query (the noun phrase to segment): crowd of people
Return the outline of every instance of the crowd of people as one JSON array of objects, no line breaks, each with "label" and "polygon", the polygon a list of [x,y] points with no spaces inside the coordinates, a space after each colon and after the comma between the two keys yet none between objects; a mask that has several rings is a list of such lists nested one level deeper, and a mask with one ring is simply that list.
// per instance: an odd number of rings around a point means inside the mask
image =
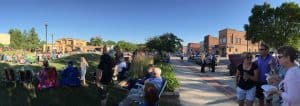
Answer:
[{"label": "crowd of people", "polygon": [[294,62],[298,58],[299,52],[295,48],[288,46],[283,46],[278,49],[278,55],[274,57],[269,53],[269,48],[266,44],[262,44],[259,49],[260,55],[254,60],[252,54],[248,53],[242,54],[242,63],[237,68],[236,79],[236,83],[237,87],[236,90],[237,94],[237,98],[239,102],[239,106],[243,106],[245,104],[248,106],[253,106],[253,105],[257,97],[259,106],[265,106],[263,105],[272,106],[300,106],[300,93],[296,91],[300,88],[300,70],[299,66]]},{"label": "crowd of people", "polygon": [[5,62],[11,62],[17,64],[34,64],[32,63],[43,64],[41,63],[45,60],[49,61],[47,60],[52,60],[63,57],[64,56],[65,56],[64,54],[60,53],[51,53],[53,54],[47,53],[37,53],[29,55],[30,54],[26,55],[25,53],[19,54],[8,54],[2,53],[4,54],[0,54],[0,61]]}]

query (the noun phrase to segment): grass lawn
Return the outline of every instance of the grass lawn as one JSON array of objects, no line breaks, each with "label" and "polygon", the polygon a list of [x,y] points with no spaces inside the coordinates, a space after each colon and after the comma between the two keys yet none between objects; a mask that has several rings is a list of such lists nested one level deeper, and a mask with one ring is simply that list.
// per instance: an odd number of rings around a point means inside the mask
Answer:
[{"label": "grass lawn", "polygon": [[[34,85],[33,89],[29,89],[25,87],[19,82],[15,88],[13,85],[8,86],[4,86],[1,81],[0,88],[0,106],[97,106],[101,105],[100,98],[97,94],[97,88],[92,83],[87,87],[69,88],[71,87],[62,87],[47,89],[41,91],[37,90],[37,80],[35,80],[31,83]],[[70,56],[61,58],[50,62],[50,65],[56,67],[58,71],[62,70],[65,66],[65,65],[69,60],[73,60],[76,66],[79,66],[80,57],[85,57],[89,63],[90,66],[87,71],[90,72],[95,71],[97,67],[99,61],[100,55],[96,54],[78,54]],[[107,102],[107,106],[116,106],[122,99],[126,97],[126,92],[121,90],[117,88],[111,88]],[[3,67],[10,67],[14,69],[19,69],[20,67],[31,68],[37,73],[42,67],[39,65],[17,65],[5,63],[0,63],[0,68],[1,66],[0,72],[3,73]],[[172,99],[165,99],[161,98],[160,105],[165,106],[178,106],[178,98]],[[0,76],[3,77],[3,75]]]}]

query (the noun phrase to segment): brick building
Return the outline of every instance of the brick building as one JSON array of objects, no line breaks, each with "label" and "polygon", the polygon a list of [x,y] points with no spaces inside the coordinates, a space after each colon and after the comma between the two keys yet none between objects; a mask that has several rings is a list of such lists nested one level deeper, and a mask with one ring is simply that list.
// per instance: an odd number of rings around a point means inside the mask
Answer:
[{"label": "brick building", "polygon": [[204,38],[204,51],[207,53],[211,53],[216,54],[216,51],[212,50],[216,47],[215,46],[219,44],[219,39],[216,37],[211,36],[213,35],[206,35]]},{"label": "brick building", "polygon": [[188,43],[187,50],[187,54],[190,55],[194,53],[200,53],[200,49],[201,47],[200,43]]},{"label": "brick building", "polygon": [[247,52],[247,48],[248,48],[248,52],[258,52],[258,43],[254,44],[251,43],[251,41],[247,41],[245,38],[245,32],[234,30],[236,29],[228,29],[228,28],[219,31],[219,44],[217,48],[219,49],[221,56],[228,56],[230,54],[239,54],[245,52]]},{"label": "brick building", "polygon": [[82,39],[66,38],[63,38],[56,40],[54,44],[55,45],[49,44],[48,44],[46,48],[46,45],[44,45],[43,52],[46,52],[46,50],[49,50],[49,52],[56,52],[67,53],[77,51],[83,52],[96,51],[94,50],[98,51],[102,51],[102,47],[100,46],[89,46],[87,45],[87,41],[81,40]]}]

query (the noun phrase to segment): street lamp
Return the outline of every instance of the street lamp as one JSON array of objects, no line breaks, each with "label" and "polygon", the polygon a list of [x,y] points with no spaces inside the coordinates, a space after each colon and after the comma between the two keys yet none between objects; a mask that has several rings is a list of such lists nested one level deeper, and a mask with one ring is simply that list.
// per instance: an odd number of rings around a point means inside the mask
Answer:
[{"label": "street lamp", "polygon": [[54,46],[53,41],[53,33],[52,35],[52,50],[51,48],[52,52],[50,53],[53,53],[53,44]]},{"label": "street lamp", "polygon": [[48,21],[45,22],[46,35],[46,53],[48,53],[47,40],[47,33],[48,25]]}]

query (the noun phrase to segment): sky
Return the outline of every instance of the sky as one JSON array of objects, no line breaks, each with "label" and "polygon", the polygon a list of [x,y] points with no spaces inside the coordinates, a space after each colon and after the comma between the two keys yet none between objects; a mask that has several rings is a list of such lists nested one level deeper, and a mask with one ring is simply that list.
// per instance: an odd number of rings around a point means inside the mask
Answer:
[{"label": "sky", "polygon": [[99,36],[105,40],[111,40],[116,41],[123,40],[135,43],[144,43],[148,38],[170,32],[184,40],[183,44],[185,45],[190,42],[198,42],[203,41],[204,36],[209,34],[218,37],[218,31],[227,28],[235,29],[240,31],[244,31],[243,26],[248,23],[248,18],[251,14],[251,10],[254,5],[261,5],[265,2],[270,3],[272,7],[280,6],[284,2],[288,1],[293,1],[299,4],[300,0],[0,0],[0,33],[8,33],[9,29],[16,28],[22,30],[29,30],[33,27],[35,28],[41,40],[45,40],[45,23],[48,22],[48,42],[52,41],[50,35],[54,34],[54,40],[65,37],[70,37],[89,41],[91,37]]}]

